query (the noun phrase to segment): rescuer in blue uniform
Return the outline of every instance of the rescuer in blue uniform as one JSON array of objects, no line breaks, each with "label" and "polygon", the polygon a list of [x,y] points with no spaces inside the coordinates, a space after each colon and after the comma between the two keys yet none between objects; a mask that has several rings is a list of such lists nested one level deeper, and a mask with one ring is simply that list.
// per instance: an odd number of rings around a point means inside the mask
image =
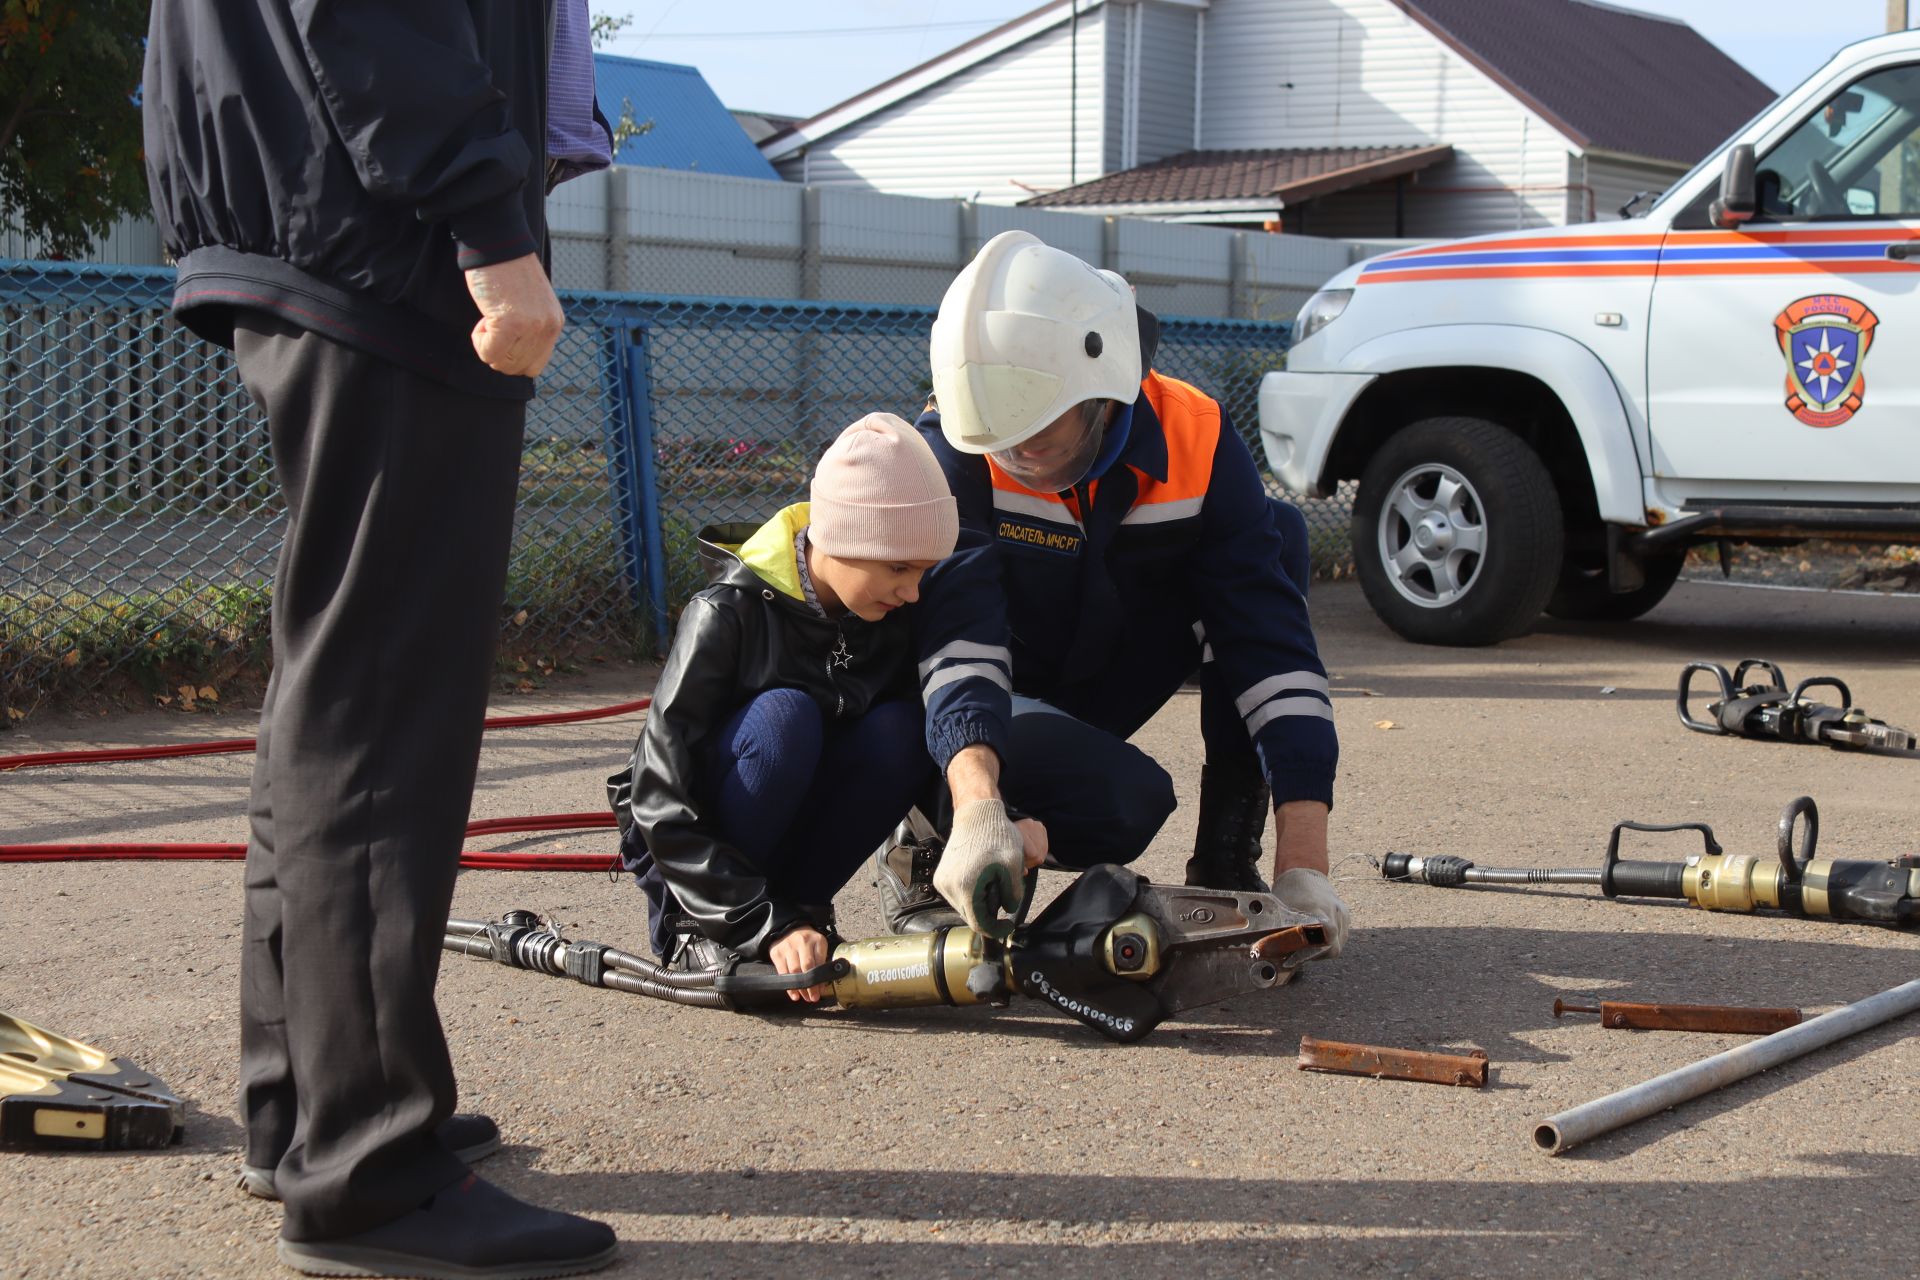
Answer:
[{"label": "rescuer in blue uniform", "polygon": [[1019,899],[1023,852],[1037,841],[1065,866],[1131,862],[1145,849],[1176,805],[1169,774],[1127,739],[1198,672],[1204,763],[1197,839],[1186,869],[1188,883],[1260,892],[1267,813],[1276,813],[1272,890],[1292,908],[1327,920],[1335,954],[1344,943],[1349,914],[1327,879],[1327,824],[1338,752],[1326,678],[1308,618],[1306,529],[1297,509],[1269,498],[1249,452],[1214,399],[1150,368],[1159,328],[1122,279],[1016,230],[991,239],[946,291],[930,340],[934,402],[921,422],[960,505],[959,547],[924,579],[917,643],[929,749],[947,784],[940,804],[923,805],[874,859],[884,910],[896,932],[965,922],[1003,936]]}]

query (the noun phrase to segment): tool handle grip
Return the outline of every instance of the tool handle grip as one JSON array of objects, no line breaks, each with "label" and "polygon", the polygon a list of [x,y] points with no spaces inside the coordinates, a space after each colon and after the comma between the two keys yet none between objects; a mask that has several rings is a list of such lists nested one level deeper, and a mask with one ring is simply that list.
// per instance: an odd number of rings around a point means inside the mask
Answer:
[{"label": "tool handle grip", "polygon": [[1683,880],[1685,867],[1683,863],[1627,860],[1612,863],[1608,895],[1680,899],[1684,897]]}]

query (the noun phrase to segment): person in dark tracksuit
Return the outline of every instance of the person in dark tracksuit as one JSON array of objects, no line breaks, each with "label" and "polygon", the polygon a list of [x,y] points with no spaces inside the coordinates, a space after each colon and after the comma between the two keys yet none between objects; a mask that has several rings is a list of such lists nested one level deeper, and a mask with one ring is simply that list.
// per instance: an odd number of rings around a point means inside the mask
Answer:
[{"label": "person in dark tracksuit", "polygon": [[981,920],[966,900],[986,874],[1014,886],[1021,850],[1001,819],[1007,808],[1040,821],[1054,861],[1070,867],[1129,862],[1145,850],[1176,804],[1168,773],[1127,740],[1197,672],[1204,760],[1198,828],[1188,883],[1263,892],[1262,841],[1268,811],[1277,810],[1274,893],[1334,927],[1333,953],[1343,946],[1348,914],[1327,879],[1326,832],[1338,752],[1326,677],[1308,617],[1306,528],[1296,508],[1268,497],[1250,454],[1220,405],[1201,390],[1151,369],[1159,326],[1123,281],[1019,231],[993,238],[946,292],[931,341],[935,398],[921,422],[959,502],[962,530],[956,554],[928,575],[918,631],[929,750],[945,776],[953,820],[944,848],[900,835],[875,858],[883,906],[896,932]]},{"label": "person in dark tracksuit", "polygon": [[[787,507],[766,523],[717,526],[703,534],[703,552],[714,578],[684,609],[642,733],[626,768],[608,780],[625,862],[648,896],[653,947],[670,968],[684,972],[730,971],[740,960],[769,961],[779,973],[804,972],[828,961],[833,928],[832,899],[932,779],[914,670],[912,613],[922,575],[952,551],[959,530],[956,505],[930,447],[904,420],[872,413],[846,429],[824,455],[810,486],[810,502]],[[829,988],[789,992],[795,1000],[817,1001]]]},{"label": "person in dark tracksuit", "polygon": [[564,323],[544,266],[547,181],[610,162],[610,134],[594,112],[585,0],[155,0],[142,79],[146,162],[155,215],[178,269],[173,313],[198,335],[234,351],[240,374],[265,417],[288,514],[272,603],[273,670],[263,706],[251,800],[241,984],[244,1188],[284,1202],[279,1257],[309,1274],[538,1277],[590,1271],[613,1261],[618,1245],[605,1225],[527,1205],[475,1177],[466,1164],[500,1146],[490,1119],[453,1114],[456,1084],[433,993],[472,788],[505,583],[526,406]]}]

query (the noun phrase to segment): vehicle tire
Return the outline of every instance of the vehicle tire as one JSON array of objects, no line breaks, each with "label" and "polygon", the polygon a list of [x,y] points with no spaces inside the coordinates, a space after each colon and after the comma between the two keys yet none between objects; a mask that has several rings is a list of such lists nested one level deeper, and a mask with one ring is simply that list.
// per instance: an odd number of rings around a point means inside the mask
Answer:
[{"label": "vehicle tire", "polygon": [[1515,434],[1493,422],[1467,417],[1437,417],[1413,423],[1386,440],[1363,469],[1351,527],[1358,574],[1370,605],[1393,630],[1415,642],[1461,646],[1493,644],[1521,633],[1535,621],[1557,583],[1565,538],[1559,497],[1541,460]]},{"label": "vehicle tire", "polygon": [[1659,604],[1675,584],[1685,562],[1686,552],[1682,550],[1647,559],[1643,565],[1645,584],[1632,591],[1617,594],[1608,589],[1604,568],[1578,563],[1570,556],[1563,565],[1558,582],[1545,607],[1547,613],[1556,618],[1574,621],[1627,621],[1641,616]]}]

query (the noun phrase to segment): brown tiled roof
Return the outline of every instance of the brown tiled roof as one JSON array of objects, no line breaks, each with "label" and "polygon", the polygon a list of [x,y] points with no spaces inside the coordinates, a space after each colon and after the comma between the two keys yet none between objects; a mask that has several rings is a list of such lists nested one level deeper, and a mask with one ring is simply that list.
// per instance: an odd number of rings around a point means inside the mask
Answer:
[{"label": "brown tiled roof", "polygon": [[1587,0],[1391,0],[1581,145],[1693,165],[1776,96],[1764,83],[1682,21]]},{"label": "brown tiled roof", "polygon": [[1025,200],[1022,204],[1054,207],[1219,201],[1273,198],[1281,205],[1293,205],[1315,197],[1417,171],[1450,159],[1453,147],[1444,145],[1421,147],[1315,148],[1193,151]]}]

